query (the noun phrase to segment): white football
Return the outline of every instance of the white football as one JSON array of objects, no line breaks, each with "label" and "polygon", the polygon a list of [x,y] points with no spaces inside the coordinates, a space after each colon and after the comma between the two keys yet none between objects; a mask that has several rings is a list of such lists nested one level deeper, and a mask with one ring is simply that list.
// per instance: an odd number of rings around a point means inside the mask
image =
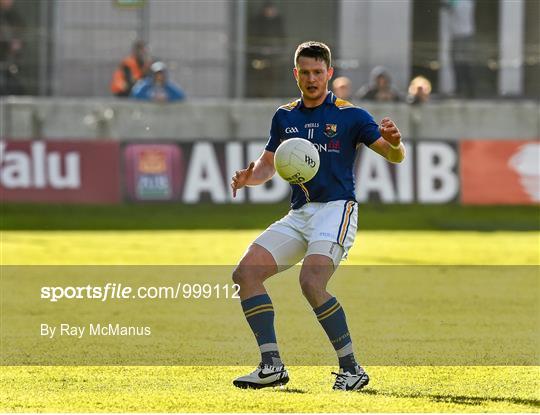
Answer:
[{"label": "white football", "polygon": [[319,169],[320,163],[319,153],[314,145],[308,140],[301,138],[291,138],[282,142],[277,149],[274,156],[274,164],[277,172],[282,178],[292,184],[301,184],[307,182],[313,178]]}]

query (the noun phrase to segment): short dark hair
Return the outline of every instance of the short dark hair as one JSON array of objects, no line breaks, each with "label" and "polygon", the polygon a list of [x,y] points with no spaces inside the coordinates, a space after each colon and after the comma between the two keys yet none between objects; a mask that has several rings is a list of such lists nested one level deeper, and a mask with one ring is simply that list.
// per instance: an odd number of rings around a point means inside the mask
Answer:
[{"label": "short dark hair", "polygon": [[141,50],[145,48],[146,48],[146,44],[144,41],[140,40],[135,40],[132,45],[132,49],[135,51]]},{"label": "short dark hair", "polygon": [[329,47],[325,44],[321,42],[313,41],[308,41],[303,43],[298,46],[295,53],[294,60],[295,66],[298,62],[300,56],[314,58],[317,60],[321,60],[325,62],[328,68],[331,66],[331,52]]}]

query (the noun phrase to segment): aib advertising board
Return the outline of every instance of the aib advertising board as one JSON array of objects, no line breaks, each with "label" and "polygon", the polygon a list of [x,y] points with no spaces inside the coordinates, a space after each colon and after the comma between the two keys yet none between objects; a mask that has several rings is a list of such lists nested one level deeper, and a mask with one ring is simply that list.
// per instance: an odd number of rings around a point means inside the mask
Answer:
[{"label": "aib advertising board", "polygon": [[[275,203],[289,199],[290,185],[276,175],[264,185],[245,188],[233,199],[229,185],[230,179],[236,170],[242,169],[263,152],[265,142],[260,140],[216,143],[202,140],[190,142],[158,143],[124,143],[122,151],[119,142],[109,141],[0,141],[0,193],[2,201],[71,203],[119,203],[125,199],[136,201],[168,201],[194,204],[202,202],[223,203]],[[357,198],[359,202],[376,201],[383,203],[401,203],[530,204],[540,203],[540,142],[519,140],[424,140],[420,141],[406,140],[406,160],[398,165],[388,162],[374,152],[364,148],[359,151],[355,168]],[[318,151],[329,151],[323,145]]]}]

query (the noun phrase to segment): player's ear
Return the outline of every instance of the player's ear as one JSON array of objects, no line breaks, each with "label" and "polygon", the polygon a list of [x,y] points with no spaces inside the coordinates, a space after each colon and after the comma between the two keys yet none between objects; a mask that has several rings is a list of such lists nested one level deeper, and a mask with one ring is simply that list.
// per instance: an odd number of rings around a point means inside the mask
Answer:
[{"label": "player's ear", "polygon": [[333,67],[329,67],[328,70],[328,79],[329,81],[332,77],[334,73],[334,69]]},{"label": "player's ear", "polygon": [[296,80],[298,80],[298,71],[296,67],[294,67],[293,70],[293,74]]}]

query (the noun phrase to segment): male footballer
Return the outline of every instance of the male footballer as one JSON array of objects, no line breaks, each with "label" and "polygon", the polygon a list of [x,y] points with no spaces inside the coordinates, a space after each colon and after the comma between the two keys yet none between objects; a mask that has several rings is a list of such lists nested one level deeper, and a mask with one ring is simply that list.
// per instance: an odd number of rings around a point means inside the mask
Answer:
[{"label": "male footballer", "polygon": [[255,371],[233,381],[234,385],[243,388],[259,388],[286,384],[290,379],[281,359],[274,329],[274,312],[272,302],[263,284],[266,279],[296,264],[303,258],[299,279],[302,291],[337,353],[339,368],[333,390],[359,390],[368,384],[370,378],[355,358],[344,310],[336,298],[325,290],[329,279],[354,242],[357,226],[358,207],[354,189],[353,167],[356,151],[360,144],[364,144],[391,162],[398,163],[404,159],[405,153],[400,132],[392,120],[384,118],[379,126],[369,113],[347,101],[336,98],[328,89],[328,83],[333,75],[330,49],[324,43],[309,41],[299,45],[295,52],[293,73],[301,93],[301,98],[278,108],[272,120],[269,140],[262,155],[247,168],[236,172],[231,183],[233,195],[243,187],[263,184],[275,174],[274,153],[281,142],[294,137],[306,138],[317,146],[320,153],[320,167],[314,178],[305,184],[292,185],[292,209],[285,217],[269,226],[248,248],[233,274],[233,281],[240,286],[241,307],[258,343],[261,354],[261,363]]}]

